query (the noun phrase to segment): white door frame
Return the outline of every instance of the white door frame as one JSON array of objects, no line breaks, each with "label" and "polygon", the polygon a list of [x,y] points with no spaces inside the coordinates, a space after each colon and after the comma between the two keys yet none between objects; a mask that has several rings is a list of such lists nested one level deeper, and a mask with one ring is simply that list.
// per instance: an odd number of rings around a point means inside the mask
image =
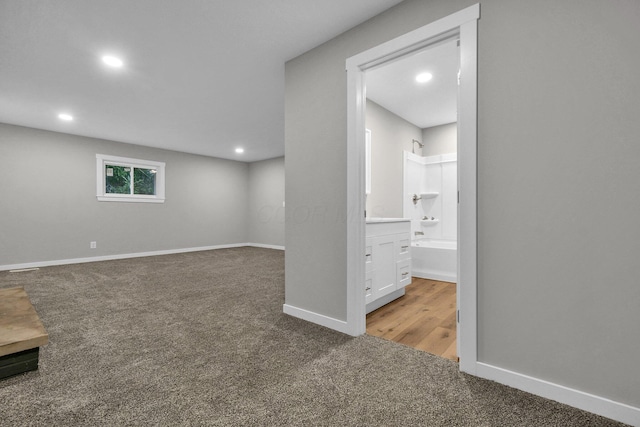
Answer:
[{"label": "white door frame", "polygon": [[459,344],[460,370],[476,375],[477,357],[477,188],[477,22],[480,16],[480,5],[476,4],[347,59],[348,136],[347,159],[347,209],[348,215],[347,238],[347,333],[356,336],[365,333],[366,329],[364,282],[365,278],[364,260],[365,236],[365,118],[366,94],[365,71],[400,58],[456,35],[460,38],[460,75],[458,117],[458,189],[459,193],[458,222],[458,299],[459,321],[457,329],[457,337]]}]

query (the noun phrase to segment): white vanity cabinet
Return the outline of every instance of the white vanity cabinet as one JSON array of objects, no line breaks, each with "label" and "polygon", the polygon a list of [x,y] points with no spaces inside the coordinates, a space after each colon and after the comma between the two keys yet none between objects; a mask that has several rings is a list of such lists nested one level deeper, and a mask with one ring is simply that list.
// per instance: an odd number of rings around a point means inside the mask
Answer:
[{"label": "white vanity cabinet", "polygon": [[365,270],[365,291],[366,313],[370,312],[404,295],[404,287],[411,283],[411,256],[410,233],[410,220],[399,218],[379,218],[367,220],[366,227]]}]

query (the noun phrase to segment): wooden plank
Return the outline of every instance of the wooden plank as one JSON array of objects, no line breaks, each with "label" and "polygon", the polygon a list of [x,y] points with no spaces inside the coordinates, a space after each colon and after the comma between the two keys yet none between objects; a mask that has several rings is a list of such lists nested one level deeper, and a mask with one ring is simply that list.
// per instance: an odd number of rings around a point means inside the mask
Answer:
[{"label": "wooden plank", "polygon": [[[425,309],[402,324],[394,328],[396,332],[389,331],[381,336],[383,337],[416,348],[420,342],[430,334],[434,329],[438,327],[450,330],[455,336],[455,305],[450,307],[449,298],[443,302],[441,297],[434,306],[434,310],[430,310],[431,304],[427,303]],[[446,317],[440,317],[446,314]]]},{"label": "wooden plank", "polygon": [[26,350],[32,349],[47,344],[48,340],[48,335],[35,310],[31,304],[24,288],[20,287],[18,288],[0,289],[0,356],[4,356]]},{"label": "wooden plank", "polygon": [[453,341],[450,345],[440,356],[454,361],[458,362],[457,351],[456,340],[453,340]]},{"label": "wooden plank", "polygon": [[[430,292],[418,296],[414,289],[408,291],[408,295],[395,301],[395,306],[390,304],[378,310],[379,316],[368,322],[368,326],[373,335],[384,334],[395,331],[407,322],[413,323],[418,318],[429,317],[437,315],[433,308],[439,307],[440,294],[443,289],[434,289]],[[399,301],[404,299],[406,303],[400,304]]]},{"label": "wooden plank", "polygon": [[456,337],[455,332],[445,328],[437,327],[419,342],[415,347],[415,348],[429,352],[438,355],[444,354],[451,344],[455,342]]},{"label": "wooden plank", "polygon": [[384,338],[388,338],[393,341],[397,342],[416,348],[416,345],[419,343],[437,327],[442,322],[442,318],[434,317],[427,312],[426,312],[421,316],[416,316],[411,324],[407,322],[396,329],[395,333],[391,332],[383,335]]},{"label": "wooden plank", "polygon": [[398,299],[371,313],[367,317],[367,330],[371,329],[371,334],[383,333],[395,328],[409,319],[418,316],[425,311],[430,311],[434,308],[440,306],[436,302],[438,301],[440,293],[446,291],[447,287],[417,281],[406,287],[406,295]]},{"label": "wooden plank", "polygon": [[448,316],[444,318],[442,322],[439,326],[443,327],[444,328],[449,329],[455,332],[456,331],[457,321],[456,311],[455,306]]},{"label": "wooden plank", "polygon": [[456,348],[456,287],[455,283],[437,281],[417,278],[413,278],[412,284],[406,287],[406,292],[405,296],[394,301],[367,315],[367,333],[397,342],[457,361]]}]

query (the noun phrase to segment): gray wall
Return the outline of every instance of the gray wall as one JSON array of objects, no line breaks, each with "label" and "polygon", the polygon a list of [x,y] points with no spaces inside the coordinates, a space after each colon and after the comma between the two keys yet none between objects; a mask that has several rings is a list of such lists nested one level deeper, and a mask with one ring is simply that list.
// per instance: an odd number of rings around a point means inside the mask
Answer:
[{"label": "gray wall", "polygon": [[284,246],[284,208],[283,203],[285,199],[285,190],[284,157],[249,163],[249,196],[248,201],[249,243]]},{"label": "gray wall", "polygon": [[[0,173],[2,214],[0,218],[0,266],[24,263],[240,243],[247,242],[247,208],[249,185],[249,164],[108,141],[0,124]],[[166,162],[166,200],[164,204],[101,202],[96,201],[96,153]],[[97,249],[89,249],[89,241],[97,241]]]},{"label": "gray wall", "polygon": [[[640,339],[637,328],[640,323],[640,262],[640,229],[638,222],[640,167],[640,80],[636,79],[640,63],[640,36],[637,23],[640,13],[640,2],[619,0],[604,2],[599,0],[529,1],[483,0],[479,24],[478,153],[478,353],[482,362],[640,407]],[[346,214],[346,198],[346,144],[347,138],[345,61],[348,57],[475,3],[471,0],[407,1],[346,33],[286,63],[286,194],[288,215],[298,211],[299,217],[286,217],[286,303],[340,320],[346,319]],[[318,215],[302,215],[310,209]]]},{"label": "gray wall", "polygon": [[[422,141],[422,134],[421,129],[370,100],[367,100],[366,115],[366,128],[371,130],[372,137],[371,148],[371,173],[372,179],[371,194],[367,196],[367,217],[403,217],[403,151],[412,151],[412,139]],[[419,145],[415,144],[416,154],[422,154]]]},{"label": "gray wall", "polygon": [[423,148],[423,156],[430,156],[453,153],[457,153],[457,123],[452,123],[426,128],[422,130],[422,141],[425,145]]}]

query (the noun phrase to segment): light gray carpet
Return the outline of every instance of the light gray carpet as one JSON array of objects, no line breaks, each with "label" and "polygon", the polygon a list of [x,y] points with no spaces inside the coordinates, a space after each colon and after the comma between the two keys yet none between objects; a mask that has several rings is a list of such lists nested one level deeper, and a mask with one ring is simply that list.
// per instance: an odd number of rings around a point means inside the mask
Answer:
[{"label": "light gray carpet", "polygon": [[238,248],[174,255],[45,268],[28,273],[0,273],[0,288],[24,285],[50,336],[50,343],[41,350],[40,370],[0,381],[0,426],[108,426],[131,425],[303,426],[611,426],[621,424],[491,382],[460,374],[454,362],[370,336],[352,338],[282,314],[284,295],[284,252],[257,248]]}]

